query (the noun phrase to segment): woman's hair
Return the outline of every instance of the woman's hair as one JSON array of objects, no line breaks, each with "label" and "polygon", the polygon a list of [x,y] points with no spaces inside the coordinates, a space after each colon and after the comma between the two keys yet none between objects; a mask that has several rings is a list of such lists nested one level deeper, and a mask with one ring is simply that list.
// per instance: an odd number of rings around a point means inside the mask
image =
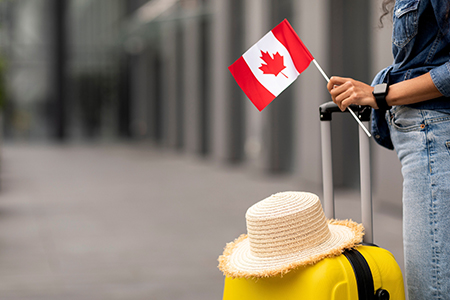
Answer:
[{"label": "woman's hair", "polygon": [[395,2],[395,0],[383,0],[382,5],[382,12],[383,12],[379,19],[381,28],[383,25],[383,18],[389,14],[392,14]]}]

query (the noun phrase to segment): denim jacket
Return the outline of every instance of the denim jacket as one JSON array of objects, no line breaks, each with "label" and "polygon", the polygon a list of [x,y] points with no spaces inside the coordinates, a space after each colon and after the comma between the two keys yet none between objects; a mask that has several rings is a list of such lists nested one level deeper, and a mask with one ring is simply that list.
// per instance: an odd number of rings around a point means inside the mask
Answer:
[{"label": "denim jacket", "polygon": [[[394,59],[393,64],[379,72],[375,77],[372,83],[374,85],[385,82],[392,84],[419,76],[429,72],[436,87],[444,96],[439,98],[414,104],[408,106],[421,109],[450,110],[450,30],[449,21],[446,17],[448,1],[440,0],[396,0],[394,8],[393,20],[392,48]],[[385,111],[373,110],[372,117],[372,132],[375,139],[380,145],[390,149],[394,148],[389,135],[389,131],[385,117]]]}]

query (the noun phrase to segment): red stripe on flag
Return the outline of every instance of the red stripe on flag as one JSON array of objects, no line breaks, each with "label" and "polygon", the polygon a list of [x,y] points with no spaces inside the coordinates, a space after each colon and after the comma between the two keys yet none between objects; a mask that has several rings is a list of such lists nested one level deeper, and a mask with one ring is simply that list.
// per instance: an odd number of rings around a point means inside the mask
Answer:
[{"label": "red stripe on flag", "polygon": [[247,96],[257,108],[260,112],[276,97],[266,89],[255,77],[245,61],[242,56],[228,68],[232,74],[238,84]]},{"label": "red stripe on flag", "polygon": [[281,43],[286,47],[291,56],[295,66],[298,72],[301,73],[309,66],[311,62],[314,58],[298,36],[288,21],[285,19],[271,31],[277,39]]}]

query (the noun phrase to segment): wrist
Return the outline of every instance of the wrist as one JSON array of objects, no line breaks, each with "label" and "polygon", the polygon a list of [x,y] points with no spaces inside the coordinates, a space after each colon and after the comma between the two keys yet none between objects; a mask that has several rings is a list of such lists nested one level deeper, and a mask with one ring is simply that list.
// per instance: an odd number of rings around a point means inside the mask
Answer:
[{"label": "wrist", "polygon": [[384,83],[383,84],[379,84],[375,86],[373,91],[372,93],[375,99],[376,104],[379,110],[387,110],[391,108],[387,103],[386,98],[389,88],[388,84]]}]

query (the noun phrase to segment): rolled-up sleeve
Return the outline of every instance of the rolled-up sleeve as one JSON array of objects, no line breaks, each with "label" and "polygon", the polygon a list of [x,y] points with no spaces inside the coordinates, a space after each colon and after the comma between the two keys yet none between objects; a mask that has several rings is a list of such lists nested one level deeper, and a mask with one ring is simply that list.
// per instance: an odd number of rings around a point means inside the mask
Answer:
[{"label": "rolled-up sleeve", "polygon": [[[446,63],[435,68],[430,71],[431,78],[438,90],[446,97],[450,97],[450,61],[447,61]],[[450,43],[450,21],[447,15],[447,5],[444,4],[448,1],[434,0],[430,0],[433,8],[436,20],[437,20],[438,26],[441,32],[444,33],[444,37],[443,42]]]},{"label": "rolled-up sleeve", "polygon": [[450,97],[450,61],[442,65],[431,70],[430,73],[433,82],[438,90],[446,97]]}]

